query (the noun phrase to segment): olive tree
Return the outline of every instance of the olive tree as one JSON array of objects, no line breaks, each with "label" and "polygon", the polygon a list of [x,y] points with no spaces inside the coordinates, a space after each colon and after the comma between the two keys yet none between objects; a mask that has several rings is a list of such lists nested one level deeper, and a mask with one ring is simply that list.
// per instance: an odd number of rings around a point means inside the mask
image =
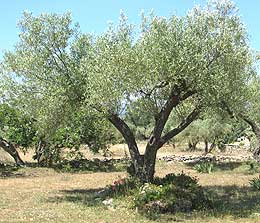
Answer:
[{"label": "olive tree", "polygon": [[[213,148],[221,142],[225,134],[226,134],[231,130],[231,126],[228,124],[219,122],[218,120],[214,119],[199,119],[194,121],[191,125],[182,132],[178,138],[183,140],[188,141],[188,145],[190,150],[193,151],[195,150],[198,143],[200,142],[204,142],[205,144],[205,153],[207,153],[211,152]],[[209,144],[210,142],[210,146],[209,148]]]},{"label": "olive tree", "polygon": [[0,147],[10,155],[12,156],[15,161],[16,165],[24,165],[24,163],[20,156],[18,150],[17,152],[17,147],[26,148],[33,143],[34,138],[35,134],[35,130],[33,126],[33,120],[29,117],[23,114],[8,105],[9,104],[2,103],[0,105]]},{"label": "olive tree", "polygon": [[[51,116],[55,123],[66,117],[67,113],[74,109],[83,109],[96,111],[112,123],[117,130],[121,133],[128,146],[135,176],[146,182],[152,181],[155,171],[156,152],[166,143],[185,129],[208,107],[215,107],[220,100],[225,100],[240,94],[247,80],[251,63],[251,55],[247,40],[247,34],[232,2],[226,1],[210,2],[205,8],[196,7],[183,17],[172,16],[169,19],[152,15],[142,17],[142,22],[139,30],[127,22],[127,18],[122,14],[118,26],[110,25],[107,31],[101,35],[94,37],[80,33],[78,27],[72,25],[70,14],[60,15],[53,14],[36,17],[26,13],[20,23],[21,30],[20,39],[14,51],[5,54],[5,67],[12,75],[16,75],[20,80],[16,85],[20,88],[18,98],[25,92],[27,96],[23,98],[27,105],[37,103],[37,112],[50,115],[43,115],[43,119]],[[144,155],[140,153],[135,136],[129,124],[124,118],[127,109],[131,109],[131,104],[137,101],[142,102],[142,112],[151,114],[153,127],[148,140]],[[187,108],[178,124],[167,132],[165,126],[170,116],[181,106]]]},{"label": "olive tree", "polygon": [[260,116],[259,112],[260,106],[260,78],[257,74],[255,76],[251,78],[247,86],[247,90],[243,96],[241,97],[239,105],[235,106],[232,106],[232,101],[224,101],[222,102],[224,107],[229,113],[232,116],[234,116],[247,123],[250,127],[255,136],[255,142],[253,154],[256,160],[260,161]]},{"label": "olive tree", "polygon": [[35,18],[31,13],[25,12],[23,18],[18,24],[21,30],[20,36],[20,41],[15,47],[15,52],[6,52],[4,56],[4,61],[1,67],[1,78],[2,80],[0,92],[3,101],[6,101],[19,111],[22,111],[35,120],[35,126],[37,130],[37,134],[35,137],[35,154],[34,158],[46,165],[50,164],[61,159],[62,151],[64,147],[69,148],[78,152],[80,144],[86,144],[90,150],[97,152],[99,149],[106,150],[107,146],[107,142],[113,138],[113,131],[107,121],[99,115],[82,106],[85,99],[86,77],[81,73],[80,66],[82,58],[87,58],[88,49],[91,45],[90,40],[90,36],[84,34],[80,34],[78,24],[73,25],[69,13],[63,15],[51,14],[43,14]]},{"label": "olive tree", "polygon": [[[153,16],[149,18],[143,18],[142,31],[137,41],[133,38],[131,28],[122,17],[121,24],[117,30],[113,29],[99,38],[96,43],[97,52],[95,67],[87,63],[84,66],[85,70],[89,70],[89,79],[91,95],[89,104],[98,110],[107,114],[108,118],[123,135],[128,145],[132,159],[136,175],[145,181],[150,181],[154,176],[156,152],[168,141],[184,130],[208,106],[216,106],[220,100],[239,95],[243,88],[249,74],[251,59],[245,31],[230,2],[221,2],[204,9],[196,8],[186,16],[181,18],[174,16],[169,19]],[[140,154],[134,135],[129,126],[122,118],[121,112],[125,103],[132,103],[135,99],[142,100],[145,105],[143,112],[151,113],[154,118],[154,127],[149,138],[144,155]],[[171,113],[184,104],[190,109],[177,126],[165,133],[164,128]]]},{"label": "olive tree", "polygon": [[[37,137],[35,149],[35,154],[33,158],[37,160],[38,164],[46,166],[51,166],[56,163],[62,162],[64,158],[68,157],[76,159],[81,159],[83,156],[81,148],[81,145],[93,152],[98,152],[103,151],[104,155],[106,153],[109,146],[108,143],[113,143],[114,139],[114,133],[111,129],[111,126],[109,122],[97,114],[87,114],[79,112],[71,112],[68,119],[60,124],[54,129],[50,132],[48,132],[44,135],[38,135]],[[66,154],[64,151],[66,147]]]}]

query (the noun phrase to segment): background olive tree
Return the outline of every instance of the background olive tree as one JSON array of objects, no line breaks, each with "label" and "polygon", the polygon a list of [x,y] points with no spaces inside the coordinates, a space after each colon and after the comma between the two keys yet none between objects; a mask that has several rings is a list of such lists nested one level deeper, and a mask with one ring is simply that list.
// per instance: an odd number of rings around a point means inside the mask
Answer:
[{"label": "background olive tree", "polygon": [[[221,121],[221,117],[214,117],[216,118],[212,118],[198,119],[196,120],[178,136],[179,141],[188,142],[188,149],[191,151],[195,151],[198,143],[203,142],[205,145],[204,150],[205,154],[209,153],[210,152],[216,147],[220,149],[222,149],[225,143],[229,143],[234,141],[228,141],[226,140],[226,136],[229,135],[232,130],[232,126],[231,122],[226,119]],[[237,139],[232,139],[235,141]]]},{"label": "background olive tree", "polygon": [[0,107],[0,147],[10,155],[12,156],[15,161],[16,165],[24,165],[24,161],[21,158],[17,149],[18,146],[25,151],[27,147],[33,144],[36,131],[33,125],[33,120],[29,117],[25,115],[13,108],[9,105],[1,102]]}]

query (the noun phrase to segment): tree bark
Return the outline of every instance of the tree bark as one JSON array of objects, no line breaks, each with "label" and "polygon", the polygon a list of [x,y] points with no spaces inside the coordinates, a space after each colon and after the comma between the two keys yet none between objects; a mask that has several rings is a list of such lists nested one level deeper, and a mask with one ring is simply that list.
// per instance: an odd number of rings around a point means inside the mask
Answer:
[{"label": "tree bark", "polygon": [[118,115],[114,114],[109,116],[109,120],[120,132],[123,136],[128,146],[131,158],[132,163],[130,168],[130,172],[142,182],[144,183],[147,182],[151,182],[153,179],[155,171],[155,168],[156,154],[159,147],[157,143],[156,144],[157,141],[152,140],[154,141],[149,140],[144,155],[141,155],[138,149],[138,147],[134,136],[133,133],[129,127]]},{"label": "tree bark", "polygon": [[4,149],[8,154],[12,156],[15,161],[16,165],[20,166],[24,165],[24,163],[15,147],[12,143],[9,142],[2,138],[0,138],[0,147]]},{"label": "tree bark", "polygon": [[195,151],[196,149],[196,147],[198,143],[197,141],[191,142],[193,141],[189,141],[188,146],[190,151]]},{"label": "tree bark", "polygon": [[128,146],[131,159],[133,168],[134,175],[140,179],[141,181],[143,177],[143,171],[144,159],[141,155],[138,148],[135,138],[134,134],[133,133],[127,124],[116,114],[110,114],[108,119],[117,129],[122,135],[124,138]]},{"label": "tree bark", "polygon": [[35,146],[35,155],[32,157],[37,160],[38,167],[39,166],[44,165],[44,162],[46,162],[46,158],[44,152],[44,151],[46,147],[46,142],[44,140],[40,139],[37,146]]},{"label": "tree bark", "polygon": [[205,145],[205,154],[208,154],[209,153],[209,149],[208,142],[207,140],[204,141]]},{"label": "tree bark", "polygon": [[254,121],[248,117],[244,115],[240,114],[239,116],[246,122],[251,126],[252,130],[254,133],[256,137],[256,147],[253,153],[254,158],[259,162],[260,162],[260,124]]}]

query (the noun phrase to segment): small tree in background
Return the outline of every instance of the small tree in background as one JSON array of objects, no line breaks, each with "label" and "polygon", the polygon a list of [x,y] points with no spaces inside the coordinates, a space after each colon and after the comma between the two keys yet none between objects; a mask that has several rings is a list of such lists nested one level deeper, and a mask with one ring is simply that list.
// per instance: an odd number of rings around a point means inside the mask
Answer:
[{"label": "small tree in background", "polygon": [[[64,155],[74,158],[78,159],[83,157],[82,150],[80,150],[82,144],[83,145],[87,146],[89,150],[95,153],[101,151],[106,152],[109,146],[109,144],[115,141],[114,133],[111,129],[110,123],[105,120],[101,118],[96,114],[83,114],[79,112],[77,113],[72,113],[67,121],[59,125],[56,129],[52,128],[52,131],[48,132],[46,131],[44,135],[42,133],[37,139],[37,143],[34,158],[38,160],[38,164],[50,166],[54,163],[61,162],[65,157]],[[65,153],[64,149],[67,149],[67,152]]]},{"label": "small tree in background", "polygon": [[[252,136],[252,131],[248,131],[248,126],[242,121],[240,119],[230,118],[229,119],[228,114],[223,113],[216,115],[211,114],[212,117],[207,116],[203,119],[199,119],[195,121],[182,133],[178,136],[178,140],[183,141],[187,140],[193,145],[199,142],[205,142],[205,154],[210,153],[216,146],[220,149],[224,149],[226,144],[232,143],[238,140],[240,137],[244,136],[251,140]],[[188,147],[194,149],[194,147]]]},{"label": "small tree in background", "polygon": [[231,132],[232,126],[231,124],[227,123],[227,120],[223,120],[222,121],[220,117],[218,118],[213,118],[199,119],[195,121],[186,129],[178,136],[179,140],[188,142],[189,148],[192,152],[196,149],[196,145],[200,142],[204,142],[205,144],[205,154],[211,152],[217,145],[220,149],[225,142],[224,141],[225,136]]},{"label": "small tree in background", "polygon": [[33,126],[33,120],[27,116],[18,111],[6,104],[2,103],[0,106],[0,147],[4,149],[7,153],[11,155],[15,161],[16,165],[25,165],[19,154],[16,147],[19,147],[25,149],[29,146],[33,144],[34,139],[35,135],[35,130]]}]

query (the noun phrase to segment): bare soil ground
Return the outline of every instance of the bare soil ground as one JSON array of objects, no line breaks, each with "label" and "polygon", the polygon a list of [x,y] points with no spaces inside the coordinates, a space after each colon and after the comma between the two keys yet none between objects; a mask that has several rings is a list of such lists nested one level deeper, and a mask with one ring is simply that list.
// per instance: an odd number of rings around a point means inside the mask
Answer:
[{"label": "bare soil ground", "polygon": [[[119,223],[123,222],[130,223],[175,222],[260,222],[260,192],[253,191],[250,187],[248,181],[260,174],[248,172],[249,166],[244,163],[226,163],[219,165],[217,170],[211,174],[202,174],[198,173],[194,170],[192,165],[176,162],[168,162],[158,161],[156,168],[156,175],[163,176],[168,173],[177,173],[184,172],[198,178],[200,184],[215,192],[215,197],[218,201],[218,207],[213,212],[209,211],[194,213],[171,215],[165,215],[156,220],[152,220],[139,214],[135,210],[128,208],[130,204],[118,201],[112,209],[97,204],[93,199],[93,195],[108,184],[110,184],[119,177],[127,176],[125,171],[115,172],[92,172],[70,173],[56,171],[50,168],[41,168],[25,167],[27,168],[5,170],[6,172],[0,178],[0,222],[4,222],[9,223],[13,222],[58,223],[62,222],[85,223]],[[190,152],[185,151],[183,147],[178,147],[174,149],[171,145],[160,150],[158,156],[194,154]],[[111,154],[113,158],[118,158],[126,156],[127,152],[127,148],[124,144],[111,147]],[[244,150],[238,150],[231,153],[238,156],[245,155],[250,155],[250,153]],[[1,161],[12,162],[9,156],[0,151]],[[87,158],[101,158],[101,155],[96,155],[86,152],[85,154]],[[32,151],[23,157],[24,160],[31,162]],[[200,150],[194,153],[201,154]],[[144,145],[140,144],[143,150]]]}]

